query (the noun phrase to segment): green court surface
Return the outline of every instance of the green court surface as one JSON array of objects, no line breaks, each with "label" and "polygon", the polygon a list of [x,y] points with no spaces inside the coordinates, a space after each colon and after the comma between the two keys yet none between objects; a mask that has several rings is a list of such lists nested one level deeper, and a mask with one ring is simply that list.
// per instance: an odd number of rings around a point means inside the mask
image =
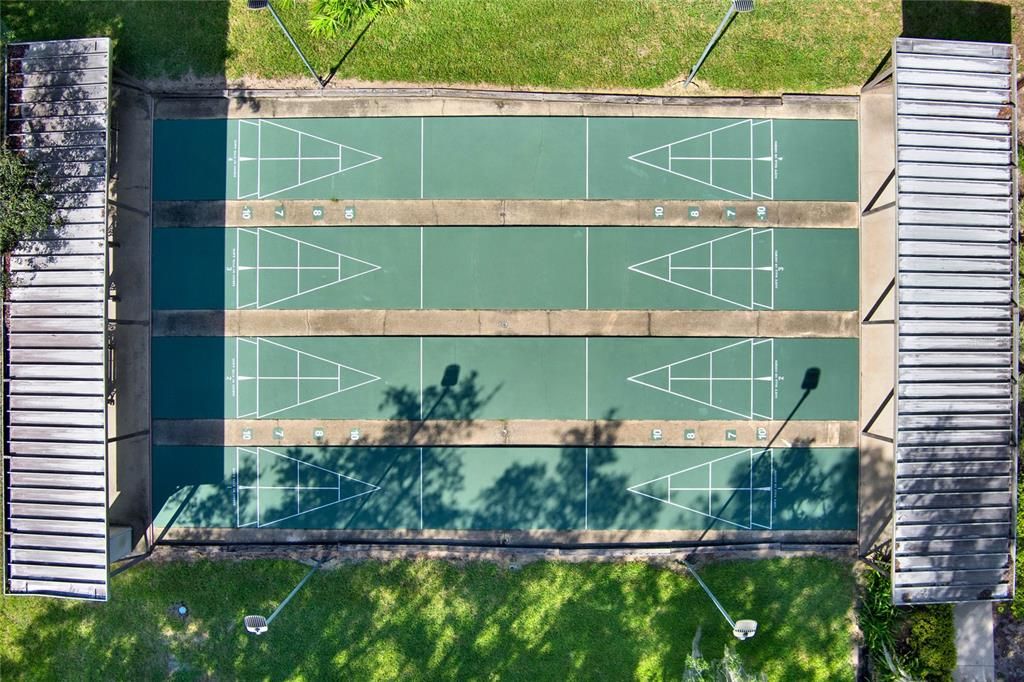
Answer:
[{"label": "green court surface", "polygon": [[817,200],[854,201],[857,197],[857,122],[852,120],[792,120],[788,119],[515,117],[479,117],[157,120],[154,125],[154,199],[159,200],[285,199],[673,199],[718,200]]},{"label": "green court surface", "polygon": [[154,447],[153,452],[153,490],[155,525],[183,528],[417,529],[688,530],[855,530],[857,525],[857,454],[855,449],[751,448],[404,448]]},{"label": "green court surface", "polygon": [[849,420],[857,417],[858,348],[856,339],[837,339],[426,337],[153,337],[153,418],[164,419],[276,418],[315,419],[571,419],[590,418],[647,419]]},{"label": "green court surface", "polygon": [[[156,309],[651,309],[764,310],[854,310],[858,306],[857,231],[853,229],[652,227],[428,227],[181,228],[155,229],[153,239],[153,304]],[[184,277],[181,263],[190,263]]]}]

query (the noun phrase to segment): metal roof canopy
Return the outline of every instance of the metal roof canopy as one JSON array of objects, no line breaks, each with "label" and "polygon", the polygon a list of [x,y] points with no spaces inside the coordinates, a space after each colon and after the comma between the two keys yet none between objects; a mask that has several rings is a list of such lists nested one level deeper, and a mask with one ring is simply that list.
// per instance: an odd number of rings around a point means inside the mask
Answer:
[{"label": "metal roof canopy", "polygon": [[51,190],[65,225],[21,246],[9,257],[12,283],[5,306],[4,345],[4,594],[26,594],[104,600],[108,599],[106,452],[106,341],[107,203],[110,63],[108,38],[10,44],[5,52],[5,136],[9,146],[51,179]]},{"label": "metal roof canopy", "polygon": [[1017,167],[1016,51],[1013,45],[897,38],[892,49],[895,82],[897,257],[895,487],[893,567],[893,600],[895,604],[942,603],[1012,599],[1014,584],[1017,434]]}]

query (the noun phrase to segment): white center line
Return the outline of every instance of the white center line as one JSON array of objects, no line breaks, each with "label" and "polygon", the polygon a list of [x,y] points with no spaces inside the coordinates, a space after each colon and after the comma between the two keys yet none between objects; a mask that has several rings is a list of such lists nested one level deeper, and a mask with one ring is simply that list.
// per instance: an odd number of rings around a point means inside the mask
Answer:
[{"label": "white center line", "polygon": [[589,226],[585,228],[585,308],[589,310],[589,234]]},{"label": "white center line", "polygon": [[589,419],[589,337],[585,339],[585,395],[584,397],[585,401],[585,419]]},{"label": "white center line", "polygon": [[590,447],[585,448],[585,530],[589,530],[589,453]]},{"label": "white center line", "polygon": [[423,421],[423,388],[424,390],[423,381],[423,337],[419,337],[419,419]]},{"label": "white center line", "polygon": [[424,309],[424,228],[421,224],[420,229],[419,252],[420,259],[419,268],[420,272],[419,293],[419,305],[420,309]]},{"label": "white center line", "polygon": [[589,200],[589,118],[585,118],[585,198]]},{"label": "white center line", "polygon": [[424,198],[424,118],[421,116],[420,125],[420,199]]}]

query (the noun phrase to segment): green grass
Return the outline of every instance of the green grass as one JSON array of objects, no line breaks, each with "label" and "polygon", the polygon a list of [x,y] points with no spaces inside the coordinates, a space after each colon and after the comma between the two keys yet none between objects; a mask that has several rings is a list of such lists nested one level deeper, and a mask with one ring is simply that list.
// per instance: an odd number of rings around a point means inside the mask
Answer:
[{"label": "green grass", "polygon": [[[719,23],[726,3],[654,0],[410,0],[404,9],[380,16],[357,42],[362,24],[335,39],[314,39],[307,30],[310,2],[276,0],[280,15],[319,72],[326,73],[356,44],[338,70],[338,79],[565,89],[659,89],[685,76]],[[898,35],[999,41],[1013,38],[1022,47],[1021,16],[1024,0],[1002,0],[985,4],[904,0],[759,0],[755,13],[737,17],[698,74],[706,89],[761,92],[830,90],[861,86]],[[115,39],[116,64],[137,77],[179,77],[186,74],[225,78],[308,78],[304,67],[267,12],[250,12],[242,0],[148,0],[142,1],[0,0],[7,38],[21,40],[107,34]]]},{"label": "green grass", "polygon": [[[258,561],[143,564],[114,578],[110,603],[90,604],[33,598],[0,598],[0,671],[4,679],[157,679],[169,676],[179,679],[513,679],[532,680],[605,679],[679,679],[696,627],[702,624],[701,648],[706,659],[720,658],[725,644],[735,642],[722,618],[691,577],[641,563],[609,564],[532,563],[514,571],[493,564],[471,563],[461,567],[435,561],[348,564],[316,575],[260,639],[247,635],[240,623],[245,613],[268,613],[307,569],[293,561]],[[702,576],[734,617],[755,617],[761,625],[755,638],[736,645],[748,671],[763,670],[771,680],[852,680],[850,615],[855,591],[851,565],[820,558],[797,559],[724,562],[702,567]],[[175,602],[186,602],[192,614],[184,623],[170,610]]]},{"label": "green grass", "polygon": [[[655,89],[685,75],[721,19],[725,3],[650,0],[412,0],[404,10],[383,15],[372,25],[339,70],[338,77],[364,80],[498,85],[546,88]],[[196,75],[274,78],[304,76],[306,71],[268,14],[246,11],[243,0],[188,2],[100,2],[3,0],[0,4],[9,37],[18,40],[106,34],[116,38],[116,63],[138,77]],[[755,13],[737,18],[702,69],[700,78],[718,89],[815,91],[861,84],[901,28],[897,0],[831,0],[827,12],[809,9],[805,0],[760,0]],[[278,2],[281,15],[318,69],[325,72],[340,61],[362,25],[333,41],[313,39],[306,30],[310,4]]]}]

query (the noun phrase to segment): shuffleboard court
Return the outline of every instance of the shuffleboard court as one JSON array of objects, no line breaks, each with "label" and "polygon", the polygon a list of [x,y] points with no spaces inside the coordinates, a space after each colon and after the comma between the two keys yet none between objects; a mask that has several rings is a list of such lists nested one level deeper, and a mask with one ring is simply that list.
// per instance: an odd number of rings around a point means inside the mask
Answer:
[{"label": "shuffleboard court", "polygon": [[[853,310],[858,306],[856,229],[657,227],[430,227],[202,228],[170,228],[154,230],[153,303],[155,309],[691,309],[716,310]],[[192,262],[186,278],[181,273],[182,262]]]},{"label": "shuffleboard court", "polygon": [[533,448],[431,447],[427,448],[321,447],[157,447],[153,449],[154,510],[156,526],[182,528],[520,530],[722,530],[726,531],[856,530],[857,454],[856,449],[802,448]]},{"label": "shuffleboard court", "polygon": [[[281,418],[360,419],[582,419],[612,417],[623,419],[771,419],[848,420],[857,417],[858,348],[856,339],[673,338],[385,337],[157,337],[153,339],[153,417],[160,419]],[[445,414],[434,414],[435,404],[445,403]],[[813,386],[807,387],[808,374],[814,374]]]},{"label": "shuffleboard court", "polygon": [[444,117],[156,120],[154,128],[154,198],[158,200],[263,199],[603,199],[790,200],[854,201],[857,197],[857,123],[851,120],[827,120],[605,117]]}]

